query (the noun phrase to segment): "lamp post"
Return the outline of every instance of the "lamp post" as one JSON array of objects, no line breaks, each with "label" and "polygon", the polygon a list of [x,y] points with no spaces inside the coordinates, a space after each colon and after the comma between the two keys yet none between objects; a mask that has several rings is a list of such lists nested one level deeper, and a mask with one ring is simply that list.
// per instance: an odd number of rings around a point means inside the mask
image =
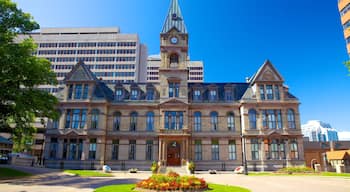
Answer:
[{"label": "lamp post", "polygon": [[43,154],[45,139],[46,127],[46,123],[44,119],[42,117],[41,119],[41,124],[43,125],[44,131],[43,136],[43,140],[41,145],[40,158],[40,165],[46,166],[44,164],[44,162]]}]

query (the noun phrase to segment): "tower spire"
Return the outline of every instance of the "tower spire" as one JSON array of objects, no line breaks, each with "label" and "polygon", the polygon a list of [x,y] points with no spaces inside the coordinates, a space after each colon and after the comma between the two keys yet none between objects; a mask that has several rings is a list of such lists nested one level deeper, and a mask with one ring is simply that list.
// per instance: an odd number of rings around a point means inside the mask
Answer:
[{"label": "tower spire", "polygon": [[170,31],[171,29],[175,28],[178,32],[183,33],[187,33],[187,29],[182,15],[181,10],[179,5],[178,0],[171,0],[171,2],[169,10],[161,33],[166,33]]}]

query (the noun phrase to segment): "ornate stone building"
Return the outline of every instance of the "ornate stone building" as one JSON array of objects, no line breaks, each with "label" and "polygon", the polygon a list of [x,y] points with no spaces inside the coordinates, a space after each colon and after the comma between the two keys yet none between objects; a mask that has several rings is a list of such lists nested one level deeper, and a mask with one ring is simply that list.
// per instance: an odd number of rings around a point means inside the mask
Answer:
[{"label": "ornate stone building", "polygon": [[269,61],[265,62],[252,78],[242,83],[188,83],[188,33],[177,0],[172,0],[168,15],[160,35],[161,59],[161,65],[159,69],[159,83],[134,83],[107,84],[96,78],[83,62],[79,62],[66,77],[64,90],[58,94],[60,101],[58,108],[61,114],[59,121],[50,122],[47,129],[45,146],[46,163],[47,167],[84,169],[99,168],[104,164],[108,164],[114,169],[126,169],[131,168],[148,169],[153,161],[157,161],[164,166],[179,166],[184,165],[189,161],[195,161],[198,170],[216,169],[221,170],[232,170],[236,166],[242,165],[243,157],[242,150],[245,146],[245,155],[249,170],[272,170],[291,165],[300,165],[304,163],[303,143],[299,117],[299,100],[292,95],[284,84],[284,79]]}]

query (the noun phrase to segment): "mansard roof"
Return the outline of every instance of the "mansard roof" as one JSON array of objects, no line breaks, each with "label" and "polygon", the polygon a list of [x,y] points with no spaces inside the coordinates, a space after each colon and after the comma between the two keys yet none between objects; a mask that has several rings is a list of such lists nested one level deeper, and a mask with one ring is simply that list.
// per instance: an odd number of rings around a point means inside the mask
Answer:
[{"label": "mansard roof", "polygon": [[179,33],[183,33],[185,34],[187,33],[187,29],[182,15],[181,10],[179,5],[178,0],[171,0],[170,8],[169,9],[168,14],[164,23],[163,28],[161,33],[167,33],[171,30],[175,28]]},{"label": "mansard roof", "polygon": [[209,91],[213,89],[217,90],[218,97],[217,100],[220,101],[225,101],[225,89],[230,89],[232,92],[233,100],[236,101],[240,100],[246,91],[249,86],[249,83],[189,83],[188,86],[191,91],[189,93],[189,98],[192,98],[192,91],[195,89],[200,89],[202,92],[202,100],[204,100],[204,101],[209,99]]},{"label": "mansard roof", "polygon": [[96,77],[89,69],[84,63],[81,59],[67,75],[64,80],[66,82],[83,81],[97,81],[97,79]]}]

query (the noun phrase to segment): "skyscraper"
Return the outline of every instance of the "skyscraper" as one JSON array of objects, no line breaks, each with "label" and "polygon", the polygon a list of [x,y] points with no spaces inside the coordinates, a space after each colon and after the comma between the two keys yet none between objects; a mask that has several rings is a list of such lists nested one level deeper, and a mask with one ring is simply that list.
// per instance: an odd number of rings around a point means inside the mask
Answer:
[{"label": "skyscraper", "polygon": [[[126,82],[126,83],[139,82],[146,82],[147,54],[147,49],[145,45],[141,44],[137,34],[121,34],[119,28],[44,28],[37,32],[30,33],[30,35],[38,45],[38,49],[35,54],[39,57],[47,58],[52,64],[52,69],[56,74],[59,84],[62,84],[65,77],[75,64],[81,60],[85,62],[90,70],[100,79],[107,83]],[[43,86],[40,87],[54,93],[58,91],[57,87]],[[28,36],[21,35],[17,38],[20,40]]]},{"label": "skyscraper", "polygon": [[332,128],[330,124],[317,120],[310,120],[312,121],[308,121],[307,124],[302,125],[302,132],[304,135],[304,137],[308,137],[309,141],[319,141],[323,142],[330,141],[338,141],[338,133],[336,129]]},{"label": "skyscraper", "polygon": [[350,11],[350,0],[338,0],[338,8],[340,13],[341,19],[341,23],[343,27],[344,31],[344,36],[346,41],[348,53],[350,56]]}]

